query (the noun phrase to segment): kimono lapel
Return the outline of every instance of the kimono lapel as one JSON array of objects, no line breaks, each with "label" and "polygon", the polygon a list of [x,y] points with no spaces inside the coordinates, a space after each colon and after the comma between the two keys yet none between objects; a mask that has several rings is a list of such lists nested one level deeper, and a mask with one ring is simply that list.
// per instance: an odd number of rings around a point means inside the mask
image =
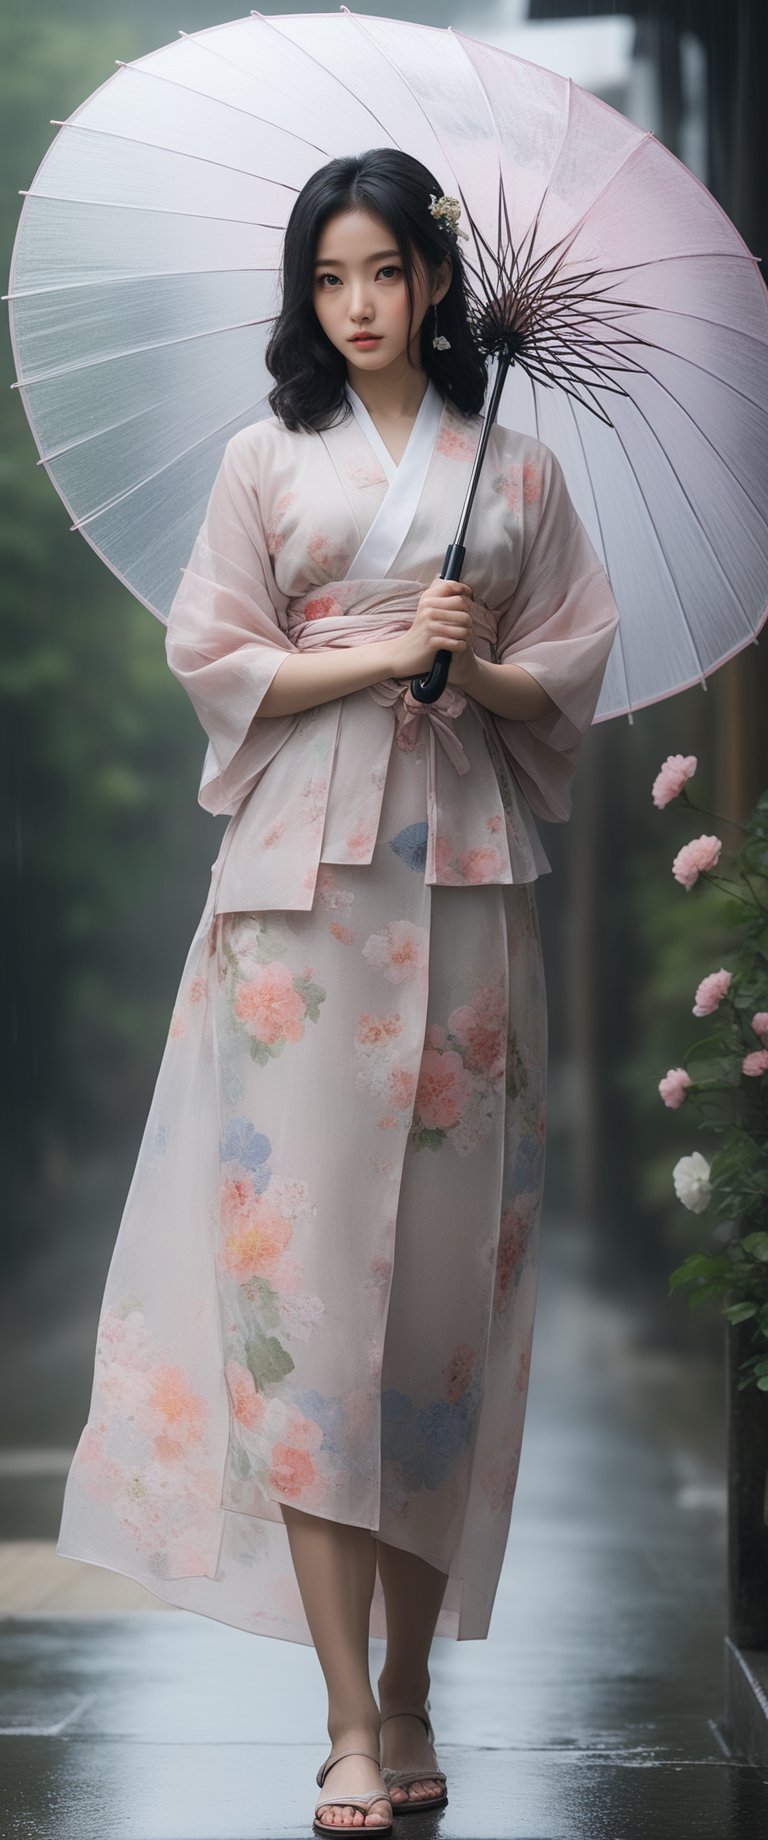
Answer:
[{"label": "kimono lapel", "polygon": [[443,398],[430,378],[413,425],[406,449],[399,464],[395,463],[360,397],[348,385],[346,393],[359,428],[380,461],[388,481],[387,491],[359,548],[345,572],[345,579],[379,579],[388,574],[408,534],[425,485],[443,413]]}]

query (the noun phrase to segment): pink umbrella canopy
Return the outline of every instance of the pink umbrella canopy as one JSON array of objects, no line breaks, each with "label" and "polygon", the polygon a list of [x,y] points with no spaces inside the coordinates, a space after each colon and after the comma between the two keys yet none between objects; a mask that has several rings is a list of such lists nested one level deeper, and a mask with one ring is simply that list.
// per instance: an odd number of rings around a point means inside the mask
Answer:
[{"label": "pink umbrella canopy", "polygon": [[[180,39],[119,68],[60,128],[25,197],[13,250],[8,297],[17,382],[39,453],[77,528],[136,597],[165,622],[227,442],[238,429],[270,413],[264,355],[279,300],[279,265],[285,224],[298,190],[329,159],[383,144],[402,148],[427,164],[491,248],[497,247],[500,186],[530,314],[529,337],[504,382],[497,419],[545,442],[560,459],[573,502],[609,575],[621,616],[595,719],[624,714],[700,682],[756,637],[768,613],[768,295],[755,258],[710,192],[652,136],[567,79],[461,33],[339,10],[338,14],[251,15]],[[485,252],[474,233],[462,248],[480,266]]]}]

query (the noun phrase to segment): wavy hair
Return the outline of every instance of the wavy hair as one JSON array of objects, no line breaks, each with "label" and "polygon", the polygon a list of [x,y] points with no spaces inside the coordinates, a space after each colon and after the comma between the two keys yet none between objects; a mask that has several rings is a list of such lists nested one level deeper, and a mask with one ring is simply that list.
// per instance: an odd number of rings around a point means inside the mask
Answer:
[{"label": "wavy hair", "polygon": [[387,147],[331,160],[312,175],[297,196],[286,226],[282,265],[282,302],[265,353],[265,363],[277,383],[267,396],[271,409],[289,429],[309,432],[329,427],[352,413],[344,391],[348,376],[345,358],[325,335],[314,309],[314,265],[319,237],[327,220],[338,213],[358,208],[383,219],[399,249],[409,300],[408,344],[412,336],[415,256],[430,277],[447,254],[453,259],[450,286],[439,304],[440,328],[450,341],[450,350],[436,350],[432,344],[432,315],[427,311],[421,329],[421,364],[441,394],[467,416],[482,411],[487,384],[486,361],[476,343],[469,320],[466,278],[457,237],[429,212],[430,194],[440,195],[443,189],[434,174],[415,157]]}]

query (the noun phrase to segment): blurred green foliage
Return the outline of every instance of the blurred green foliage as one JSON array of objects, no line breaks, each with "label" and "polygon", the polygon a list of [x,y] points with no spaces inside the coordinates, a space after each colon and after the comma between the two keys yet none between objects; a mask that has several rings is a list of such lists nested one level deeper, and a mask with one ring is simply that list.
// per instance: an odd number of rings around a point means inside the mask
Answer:
[{"label": "blurred green foliage", "polygon": [[[0,665],[2,949],[1,1228],[5,1270],[52,1234],[83,1158],[95,1153],[130,1164],[167,1027],[168,998],[204,899],[221,829],[195,803],[205,739],[186,698],[166,668],[163,625],[123,589],[79,534],[70,532],[68,516],[39,460],[17,389],[4,307],[0,461]],[[0,23],[0,95],[6,179],[2,225],[5,289],[20,205],[17,188],[29,185],[53,133],[48,117],[65,117],[114,70],[114,57],[136,55],[135,21],[107,10],[60,13],[32,8],[21,18]]]}]

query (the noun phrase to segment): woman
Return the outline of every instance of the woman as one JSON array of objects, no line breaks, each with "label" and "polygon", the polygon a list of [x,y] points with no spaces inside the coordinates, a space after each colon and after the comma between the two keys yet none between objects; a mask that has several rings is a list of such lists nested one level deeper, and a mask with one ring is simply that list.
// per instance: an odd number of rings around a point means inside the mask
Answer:
[{"label": "woman", "polygon": [[[135,1575],[164,1599],[253,1631],[314,1643],[328,1688],[331,1755],[320,1771],[315,1831],[349,1825],[389,1829],[393,1812],[444,1803],[428,1707],[432,1637],[485,1638],[505,1548],[520,1452],[533,1330],[545,1130],[546,1004],[533,882],[549,868],[532,815],[565,821],[578,748],[594,712],[618,616],[608,581],[571,503],[556,456],[538,440],[494,425],[468,527],[465,581],[442,582],[438,568],[458,520],[481,427],[486,369],[471,337],[455,209],[432,173],[406,154],[382,148],[323,166],[297,196],[285,237],[282,305],[268,349],[271,410],[227,441],[197,541],[168,618],[167,656],[210,738],[198,797],[206,810],[231,814],[186,966],[105,1289],[90,1412],[68,1478],[58,1552]],[[435,705],[414,702],[408,680],[449,650],[449,685]],[[377,1703],[368,1674],[369,1633],[388,1638]]]}]

